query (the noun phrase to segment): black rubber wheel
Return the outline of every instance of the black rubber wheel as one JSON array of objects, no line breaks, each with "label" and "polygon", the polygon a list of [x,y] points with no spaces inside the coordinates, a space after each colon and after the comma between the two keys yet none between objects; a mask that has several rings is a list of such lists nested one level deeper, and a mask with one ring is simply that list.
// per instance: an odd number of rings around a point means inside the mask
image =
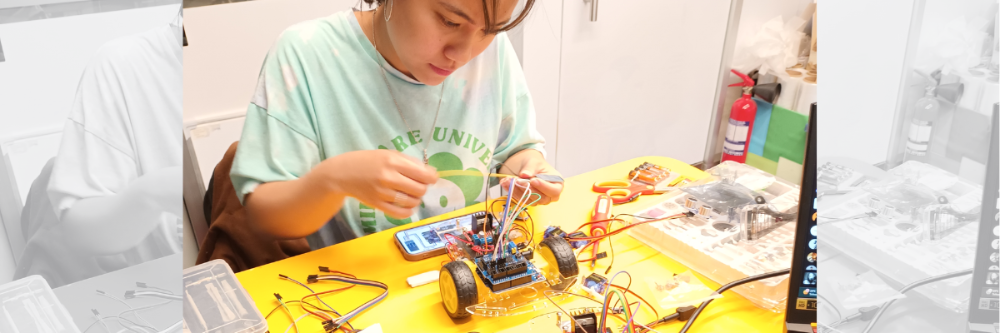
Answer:
[{"label": "black rubber wheel", "polygon": [[552,258],[557,266],[559,274],[565,279],[561,283],[551,287],[557,290],[564,290],[570,286],[576,280],[574,279],[579,273],[579,266],[571,245],[564,238],[558,237],[551,237],[544,240],[540,243],[540,247],[551,252]]},{"label": "black rubber wheel", "polygon": [[471,269],[465,262],[459,261],[453,261],[443,266],[441,270],[439,282],[440,291],[442,299],[442,304],[450,317],[454,319],[468,318],[471,314],[466,309],[467,307],[475,304],[478,300],[478,292],[476,282],[476,278]]}]

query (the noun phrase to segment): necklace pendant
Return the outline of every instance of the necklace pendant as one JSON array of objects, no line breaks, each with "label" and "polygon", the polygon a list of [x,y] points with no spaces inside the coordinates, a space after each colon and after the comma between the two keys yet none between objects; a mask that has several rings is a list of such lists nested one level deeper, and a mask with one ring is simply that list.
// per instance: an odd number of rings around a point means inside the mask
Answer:
[{"label": "necklace pendant", "polygon": [[429,164],[429,160],[428,156],[427,149],[425,149],[423,150],[424,164],[427,165]]}]

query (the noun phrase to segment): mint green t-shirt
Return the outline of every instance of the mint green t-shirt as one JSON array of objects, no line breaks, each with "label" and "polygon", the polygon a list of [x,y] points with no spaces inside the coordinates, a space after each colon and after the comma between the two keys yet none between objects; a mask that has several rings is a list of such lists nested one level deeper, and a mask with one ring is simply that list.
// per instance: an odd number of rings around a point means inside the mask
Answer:
[{"label": "mint green t-shirt", "polygon": [[[325,159],[355,150],[392,149],[420,159],[427,144],[430,165],[440,170],[466,170],[486,174],[511,155],[523,149],[536,149],[544,153],[544,140],[536,129],[534,107],[520,66],[506,34],[498,34],[488,48],[445,80],[437,125],[431,129],[443,87],[424,85],[402,74],[384,61],[364,34],[352,11],[344,11],[328,17],[299,23],[284,31],[267,56],[260,73],[256,91],[248,108],[244,129],[231,173],[232,181],[240,200],[262,183],[292,180],[303,176]],[[485,200],[486,176],[445,176],[428,188],[421,205],[409,219],[396,220],[349,197],[338,214],[358,237],[455,210]],[[379,70],[380,63],[385,70],[389,84],[410,129],[400,116]]]}]

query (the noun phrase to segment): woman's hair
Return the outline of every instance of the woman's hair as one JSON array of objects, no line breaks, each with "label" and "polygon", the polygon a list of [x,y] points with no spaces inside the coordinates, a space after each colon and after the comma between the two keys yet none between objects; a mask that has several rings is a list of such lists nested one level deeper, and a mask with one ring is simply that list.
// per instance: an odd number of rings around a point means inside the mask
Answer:
[{"label": "woman's hair", "polygon": [[[502,27],[495,27],[493,23],[497,20],[496,15],[498,11],[498,4],[499,0],[482,0],[484,12],[484,18],[486,25],[486,33],[497,33],[511,30],[523,21],[532,8],[535,0],[526,0],[524,8],[518,16]],[[376,4],[380,6],[389,0],[362,0],[369,5]],[[494,13],[491,15],[488,13]]]}]

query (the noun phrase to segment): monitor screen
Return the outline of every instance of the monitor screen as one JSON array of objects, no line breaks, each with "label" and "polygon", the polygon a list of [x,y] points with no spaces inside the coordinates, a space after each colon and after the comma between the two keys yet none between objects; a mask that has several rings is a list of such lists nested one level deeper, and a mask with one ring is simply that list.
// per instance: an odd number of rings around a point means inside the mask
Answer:
[{"label": "monitor screen", "polygon": [[1000,332],[1000,324],[998,324],[998,310],[1000,310],[1000,286],[998,276],[1000,269],[1000,225],[998,221],[998,215],[1000,188],[998,153],[999,148],[998,137],[1000,112],[996,103],[993,110],[991,141],[986,174],[982,204],[982,210],[972,282],[972,287],[969,304],[969,324],[968,331],[973,333],[992,332]]},{"label": "monitor screen", "polygon": [[816,103],[811,108],[807,132],[807,143],[803,166],[803,176],[800,189],[799,211],[797,220],[795,245],[789,283],[786,318],[788,331],[811,332],[810,324],[816,323],[818,270],[817,255],[817,232],[816,145]]}]

